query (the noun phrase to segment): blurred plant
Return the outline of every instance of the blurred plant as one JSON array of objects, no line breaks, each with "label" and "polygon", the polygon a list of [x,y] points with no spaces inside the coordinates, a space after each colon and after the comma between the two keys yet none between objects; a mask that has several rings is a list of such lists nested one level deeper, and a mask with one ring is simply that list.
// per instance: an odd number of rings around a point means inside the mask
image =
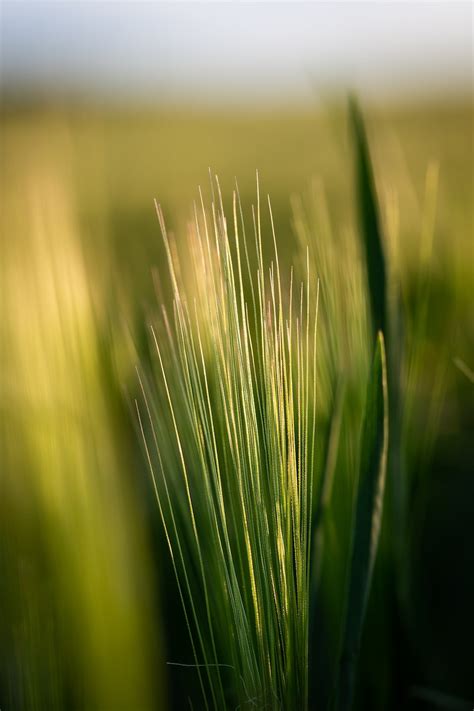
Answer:
[{"label": "blurred plant", "polygon": [[14,211],[15,197],[10,196],[4,225],[16,238],[3,244],[2,293],[2,514],[0,518],[0,626],[2,641],[0,672],[0,704],[4,709],[137,708],[152,708],[158,688],[151,668],[152,640],[145,620],[150,611],[150,568],[146,544],[131,483],[127,481],[127,445],[116,404],[121,398],[119,380],[114,373],[113,341],[108,336],[107,325],[94,306],[66,187],[43,168],[27,193],[22,196],[21,210]]}]

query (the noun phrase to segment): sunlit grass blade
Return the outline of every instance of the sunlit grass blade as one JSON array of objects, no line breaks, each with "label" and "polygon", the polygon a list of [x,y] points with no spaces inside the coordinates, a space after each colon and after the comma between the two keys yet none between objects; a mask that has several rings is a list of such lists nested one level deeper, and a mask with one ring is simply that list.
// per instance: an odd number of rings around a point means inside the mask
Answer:
[{"label": "sunlit grass blade", "polygon": [[454,358],[454,364],[463,375],[472,383],[474,383],[474,372],[462,359],[458,358]]},{"label": "sunlit grass blade", "polygon": [[379,332],[368,391],[362,437],[361,458],[355,516],[353,528],[352,555],[349,578],[344,630],[340,661],[339,676],[336,692],[336,711],[346,711],[351,708],[357,659],[378,544],[382,515],[388,441],[388,407],[386,361],[383,335]]}]

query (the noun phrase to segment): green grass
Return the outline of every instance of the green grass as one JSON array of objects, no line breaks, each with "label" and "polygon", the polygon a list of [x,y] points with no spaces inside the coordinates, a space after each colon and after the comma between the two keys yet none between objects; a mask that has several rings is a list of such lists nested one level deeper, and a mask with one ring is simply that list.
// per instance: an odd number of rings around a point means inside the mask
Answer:
[{"label": "green grass", "polygon": [[[208,213],[197,214],[193,232],[196,273],[191,286],[179,276],[183,270],[175,264],[160,209],[159,213],[174,293],[173,319],[167,319],[169,342],[153,333],[158,360],[158,388],[165,391],[169,415],[144,387],[145,409],[152,435],[145,438],[146,452],[191,634],[197,672],[205,674],[209,692],[204,694],[205,704],[217,709],[239,704],[243,707],[305,708],[308,700],[308,652],[311,521],[315,434],[315,391],[316,325],[318,300],[310,298],[310,273],[305,284],[290,285],[288,294],[283,290],[276,239],[274,258],[268,271],[263,262],[259,193],[257,199],[254,246],[257,274],[245,273],[250,262],[243,226],[239,221],[240,205],[234,192],[234,217],[231,237],[220,197]],[[253,301],[246,303],[243,278],[248,279]],[[179,473],[171,474],[179,450]],[[188,572],[193,569],[197,578],[193,585]],[[171,433],[163,439],[163,429]]]},{"label": "green grass", "polygon": [[[2,114],[2,284],[2,482],[3,510],[0,519],[0,630],[5,643],[0,662],[0,706],[5,709],[88,708],[325,708],[398,709],[422,699],[459,706],[474,693],[469,658],[471,559],[465,544],[472,515],[469,440],[472,356],[470,154],[466,148],[472,117],[470,104],[371,109],[348,114],[335,106],[321,112],[290,110],[286,114],[219,115],[173,110],[43,110]],[[220,174],[223,191],[214,179],[190,211],[192,194],[210,164]],[[385,455],[387,460],[384,514],[380,524]],[[255,165],[259,165],[263,188],[255,192]],[[151,198],[160,196],[157,221]],[[62,189],[48,195],[50,182]]]},{"label": "green grass", "polygon": [[356,667],[361,642],[363,625],[367,608],[381,527],[387,462],[389,423],[388,395],[386,361],[383,333],[379,331],[369,387],[362,434],[361,459],[353,534],[351,562],[349,576],[349,583],[338,681],[336,688],[336,708],[342,711],[352,708],[356,674]]},{"label": "green grass", "polygon": [[[268,270],[263,260],[260,196],[257,182],[257,206],[253,211],[254,237],[247,245],[242,206],[234,191],[232,228],[228,227],[218,182],[215,202],[207,212],[202,201],[191,230],[188,250],[194,266],[190,274],[179,261],[177,247],[168,237],[161,207],[157,207],[173,293],[173,318],[165,313],[152,333],[156,361],[152,386],[139,377],[144,405],[137,407],[141,433],[183,606],[206,709],[233,705],[283,708],[308,707],[309,643],[312,579],[321,545],[313,547],[313,502],[319,498],[316,514],[317,526],[329,501],[333,465],[328,462],[317,495],[314,490],[317,401],[317,320],[320,289],[310,271],[308,251],[306,280],[294,286],[291,270],[288,289],[282,287],[277,241],[273,230],[274,255]],[[365,425],[360,448],[360,472],[353,532],[353,553],[338,687],[340,709],[350,708],[355,667],[380,530],[388,438],[387,381],[383,337],[380,332],[366,405]],[[327,320],[321,338],[327,340],[331,326]],[[273,229],[273,217],[269,201],[270,224]]]},{"label": "green grass", "polygon": [[[133,446],[116,372],[114,346],[110,337],[108,317],[94,305],[65,186],[44,175],[42,183],[21,197],[26,212],[17,214],[15,239],[4,246],[1,274],[3,286],[1,339],[9,347],[2,351],[2,513],[0,527],[0,628],[3,644],[0,668],[1,708],[34,711],[82,707],[99,711],[111,708],[148,708],[163,698],[159,671],[154,668],[160,657],[160,633],[147,625],[152,608],[153,572],[150,562],[149,535],[141,521],[137,490],[130,480]],[[27,236],[20,231],[23,213],[28,229]]]}]

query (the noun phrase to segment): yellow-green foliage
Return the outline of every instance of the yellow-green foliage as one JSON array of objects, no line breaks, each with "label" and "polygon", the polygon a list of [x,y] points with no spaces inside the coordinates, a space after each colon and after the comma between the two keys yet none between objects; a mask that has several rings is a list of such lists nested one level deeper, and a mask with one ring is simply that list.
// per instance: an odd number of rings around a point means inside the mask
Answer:
[{"label": "yellow-green foliage", "polygon": [[[313,667],[323,706],[337,666],[361,442],[360,436],[372,347],[365,260],[357,228],[352,146],[344,113],[339,107],[251,113],[65,106],[23,109],[5,107],[1,117],[1,357],[0,638],[1,708],[53,709],[161,708],[166,661],[183,662],[160,653],[163,620],[156,608],[156,569],[164,562],[149,552],[154,507],[140,498],[145,478],[122,387],[134,388],[137,360],[150,413],[139,394],[141,421],[195,647],[195,662],[206,665],[185,673],[201,676],[204,695],[212,706],[279,701],[288,708],[303,707],[308,694],[309,599],[317,600],[325,628],[311,639],[324,648]],[[402,402],[397,439],[405,494],[416,493],[397,553],[405,573],[375,586],[407,598],[412,551],[422,537],[433,484],[427,464],[440,418],[448,441],[447,458],[467,467],[453,441],[464,442],[471,391],[451,360],[473,367],[473,297],[471,102],[408,107],[373,107],[366,112],[387,268],[388,308],[395,333],[386,334],[389,371],[393,344],[405,344],[398,365]],[[370,682],[379,684],[375,704],[384,709],[395,689],[384,596],[372,633]],[[204,203],[210,205],[207,166],[220,175],[225,204],[214,195],[214,213],[188,209],[198,183],[203,185]],[[269,211],[255,208],[254,222],[248,206],[255,201],[255,167],[272,199],[277,251]],[[320,284],[318,356],[314,365],[313,331],[318,279]],[[316,526],[314,579],[308,572],[311,515]],[[247,231],[258,239],[244,239],[238,200],[231,202],[237,175]],[[155,337],[148,351],[136,325],[153,321]],[[177,621],[174,617],[163,626],[171,649]],[[165,221],[177,231],[166,235],[164,253],[159,235]],[[390,566],[388,538],[382,534],[382,561]],[[170,596],[177,590],[167,579],[161,583]],[[162,203],[157,222],[152,198]],[[168,309],[157,317],[156,299]],[[186,688],[176,698],[187,702]]]},{"label": "yellow-green foliage", "polygon": [[[66,182],[39,165],[24,184],[22,192],[8,191],[3,223],[1,336],[2,340],[2,499],[0,559],[2,566],[2,636],[5,646],[2,667],[12,708],[39,709],[62,709],[72,702],[91,709],[151,708],[156,699],[156,672],[152,668],[153,637],[146,621],[150,611],[151,578],[146,536],[138,518],[137,497],[129,478],[127,447],[111,406],[115,401],[102,371],[104,316],[102,305],[94,305]],[[113,351],[112,341],[104,345]]]}]

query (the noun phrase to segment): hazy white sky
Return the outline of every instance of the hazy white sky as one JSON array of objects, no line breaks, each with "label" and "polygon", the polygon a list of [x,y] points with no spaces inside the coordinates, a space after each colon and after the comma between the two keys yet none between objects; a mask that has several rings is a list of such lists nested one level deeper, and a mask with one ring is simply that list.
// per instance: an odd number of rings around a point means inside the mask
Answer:
[{"label": "hazy white sky", "polygon": [[319,93],[350,89],[387,95],[404,91],[456,91],[473,85],[473,7],[471,2],[308,2],[304,3],[182,2],[0,2],[2,84],[40,89],[77,90],[87,94],[135,94],[151,98],[233,98],[238,101],[246,96],[277,99],[291,92],[296,98],[310,99]]}]

